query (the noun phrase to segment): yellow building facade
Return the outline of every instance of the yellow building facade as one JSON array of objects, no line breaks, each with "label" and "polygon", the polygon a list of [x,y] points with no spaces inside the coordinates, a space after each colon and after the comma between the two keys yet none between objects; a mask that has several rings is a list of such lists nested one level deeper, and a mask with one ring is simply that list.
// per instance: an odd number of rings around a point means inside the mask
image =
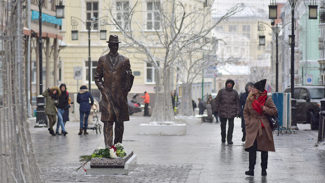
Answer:
[{"label": "yellow building facade", "polygon": [[[148,59],[146,54],[140,52],[138,46],[134,44],[121,33],[116,26],[118,24],[126,30],[131,23],[131,31],[134,39],[146,45],[155,58],[162,58],[166,51],[163,46],[159,45],[159,41],[156,33],[162,30],[163,25],[162,16],[159,12],[162,8],[170,17],[174,16],[179,17],[180,13],[176,10],[172,13],[173,1],[165,0],[142,0],[138,1],[134,0],[70,0],[65,2],[65,17],[61,32],[64,47],[60,53],[59,60],[62,69],[60,73],[61,82],[66,84],[70,92],[74,93],[78,91],[81,85],[88,85],[88,62],[89,56],[88,51],[89,47],[88,36],[88,26],[91,26],[90,35],[90,55],[92,63],[91,70],[91,76],[94,73],[99,57],[109,52],[108,46],[106,42],[110,35],[118,35],[121,42],[120,45],[119,53],[129,58],[131,63],[131,68],[135,77],[133,87],[130,93],[142,93],[147,90],[150,93],[154,93],[155,82],[157,77],[153,64],[147,63]],[[188,0],[182,0],[175,3],[182,2],[186,10],[202,10],[207,6],[211,5],[211,1],[201,0],[202,1]],[[91,81],[91,89],[97,89],[92,76]]]}]

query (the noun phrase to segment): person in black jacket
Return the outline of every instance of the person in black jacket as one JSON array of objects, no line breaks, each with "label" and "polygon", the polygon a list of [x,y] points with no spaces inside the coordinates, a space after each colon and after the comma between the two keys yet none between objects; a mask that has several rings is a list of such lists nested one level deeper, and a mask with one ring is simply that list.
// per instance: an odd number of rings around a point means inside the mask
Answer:
[{"label": "person in black jacket", "polygon": [[[230,79],[228,79],[225,84],[225,88],[219,90],[218,94],[215,101],[217,106],[218,114],[220,118],[221,124],[221,131],[222,143],[225,143],[226,137],[227,135],[227,140],[228,144],[233,144],[232,140],[234,125],[234,117],[239,117],[240,113],[240,107],[239,96],[236,90],[234,89],[233,88],[235,84],[234,80]],[[226,130],[227,120],[229,124],[228,128],[228,132],[226,134]]]},{"label": "person in black jacket", "polygon": [[67,91],[66,90],[66,86],[63,82],[63,84],[61,84],[59,88],[61,92],[61,95],[59,96],[57,108],[58,110],[58,115],[57,113],[58,119],[58,121],[56,129],[56,135],[59,135],[59,129],[61,125],[62,134],[66,135],[67,133],[65,129],[64,116],[66,112],[66,108],[67,110],[69,107],[69,102],[68,104],[69,96],[69,95]]},{"label": "person in black jacket", "polygon": [[240,100],[241,112],[240,110],[241,122],[242,131],[243,133],[242,142],[244,142],[246,138],[245,121],[243,113],[243,111],[245,107],[247,97],[252,88],[254,84],[252,82],[248,82],[245,87],[245,92],[240,94]]},{"label": "person in black jacket", "polygon": [[80,113],[80,130],[78,134],[78,135],[82,135],[82,130],[84,131],[84,135],[87,135],[88,119],[90,112],[91,107],[94,103],[94,100],[92,96],[89,92],[87,86],[84,85],[80,87],[80,91],[77,96],[77,101],[80,105],[79,111]]}]

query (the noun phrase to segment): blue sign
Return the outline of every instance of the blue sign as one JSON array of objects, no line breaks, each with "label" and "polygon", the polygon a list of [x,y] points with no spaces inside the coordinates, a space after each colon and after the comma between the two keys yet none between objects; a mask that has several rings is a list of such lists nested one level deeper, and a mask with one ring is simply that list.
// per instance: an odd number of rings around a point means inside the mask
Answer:
[{"label": "blue sign", "polygon": [[[42,22],[45,22],[58,25],[62,26],[62,20],[60,19],[58,19],[54,16],[53,16],[46,14],[42,13]],[[38,20],[39,18],[39,12],[37,11],[32,11],[32,20]]]}]

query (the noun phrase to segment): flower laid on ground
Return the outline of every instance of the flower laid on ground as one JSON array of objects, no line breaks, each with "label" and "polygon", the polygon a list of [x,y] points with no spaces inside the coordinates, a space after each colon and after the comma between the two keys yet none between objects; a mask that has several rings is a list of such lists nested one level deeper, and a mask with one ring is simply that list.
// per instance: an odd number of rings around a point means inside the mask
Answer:
[{"label": "flower laid on ground", "polygon": [[122,158],[126,156],[126,151],[125,153],[124,147],[121,143],[117,143],[109,148],[99,148],[95,150],[94,151],[91,155],[86,155],[80,156],[80,161],[83,162],[84,162],[77,170],[84,167],[92,158],[113,158],[111,159],[118,158]]},{"label": "flower laid on ground", "polygon": [[120,143],[116,143],[118,144],[115,144],[116,151],[116,155],[119,157],[125,157],[126,156],[126,152],[124,150],[124,146]]}]

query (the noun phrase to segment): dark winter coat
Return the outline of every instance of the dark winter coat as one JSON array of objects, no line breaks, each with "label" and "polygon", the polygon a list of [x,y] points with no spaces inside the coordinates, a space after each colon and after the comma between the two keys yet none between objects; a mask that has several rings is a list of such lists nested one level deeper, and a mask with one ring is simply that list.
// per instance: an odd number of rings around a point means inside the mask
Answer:
[{"label": "dark winter coat", "polygon": [[203,114],[205,109],[206,109],[206,104],[202,101],[204,100],[200,100],[198,106],[199,110],[199,114]]},{"label": "dark winter coat", "polygon": [[218,113],[217,105],[216,102],[216,98],[212,99],[211,105],[212,109],[212,112],[213,114]]},{"label": "dark winter coat", "polygon": [[[131,70],[130,65],[129,59],[119,54],[117,56],[113,56],[110,53],[99,58],[99,59],[94,78],[95,78],[95,82],[102,94],[102,99],[99,104],[101,112],[101,121],[107,122],[108,121],[117,121],[115,120],[124,121],[128,121],[129,117],[127,97],[128,93],[131,89],[133,82],[134,77]],[[115,58],[117,60],[114,65],[111,59]]]},{"label": "dark winter coat", "polygon": [[[42,94],[45,98],[46,101],[45,112],[48,115],[56,115],[57,113],[57,107],[56,107],[58,100],[59,95],[60,97],[60,91],[58,87],[53,87],[53,88],[45,90]],[[57,92],[57,94],[55,95],[53,95],[53,91],[56,90]]]},{"label": "dark winter coat", "polygon": [[241,118],[243,118],[243,111],[246,103],[246,99],[247,99],[249,93],[247,92],[243,92],[245,93],[241,93],[240,96],[240,106],[241,107],[240,110],[241,108],[240,113]]},{"label": "dark winter coat", "polygon": [[[216,104],[219,117],[224,118],[233,118],[240,115],[240,106],[239,97],[237,91],[232,88],[227,88],[227,85],[226,88],[219,90],[218,94],[215,101]],[[228,82],[234,83],[235,82],[231,80],[227,80],[226,84],[226,86]]]},{"label": "dark winter coat", "polygon": [[69,108],[69,102],[68,104],[69,100],[69,95],[67,91],[64,91],[64,93],[63,91],[59,97],[58,104],[58,108],[63,109]]},{"label": "dark winter coat", "polygon": [[81,89],[77,96],[77,101],[80,105],[80,109],[79,107],[80,112],[90,112],[91,107],[94,103],[94,100],[92,96],[88,91],[87,89]]},{"label": "dark winter coat", "polygon": [[[256,138],[257,142],[257,150],[262,151],[275,151],[273,136],[271,127],[270,126],[268,119],[265,114],[270,115],[268,116],[273,116],[277,114],[277,110],[275,105],[271,97],[268,97],[264,105],[265,109],[264,108],[263,114],[260,114],[253,109],[252,104],[253,100],[249,95],[244,109],[244,114],[246,129],[246,137],[245,148],[246,150],[251,147],[252,147],[255,141]],[[263,129],[261,123],[262,122],[264,126],[264,128]]]}]

